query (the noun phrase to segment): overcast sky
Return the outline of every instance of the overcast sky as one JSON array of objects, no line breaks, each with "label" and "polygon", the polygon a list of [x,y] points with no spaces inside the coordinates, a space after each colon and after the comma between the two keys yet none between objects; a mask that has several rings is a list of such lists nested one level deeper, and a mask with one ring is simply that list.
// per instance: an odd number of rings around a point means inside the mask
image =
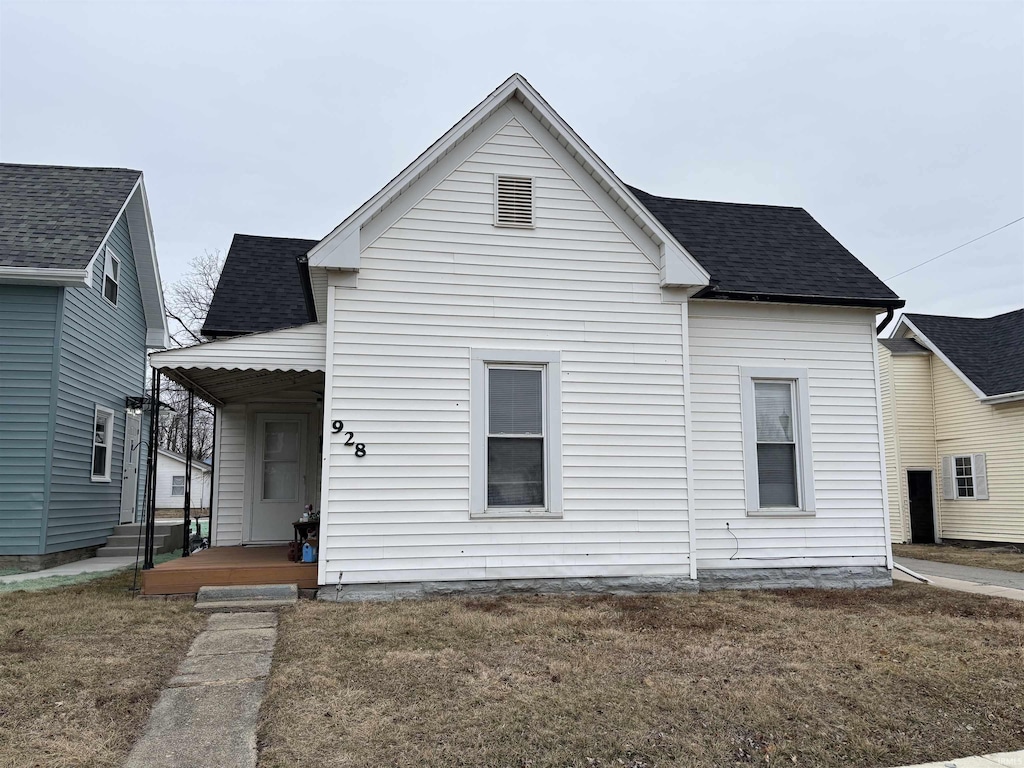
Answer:
[{"label": "overcast sky", "polygon": [[[164,281],[177,279],[195,253],[227,249],[233,232],[312,238],[324,236],[515,70],[522,73],[624,181],[661,196],[802,206],[883,279],[1024,215],[1024,2],[544,3],[57,2],[0,0],[0,160],[11,162],[131,167],[144,170]],[[914,312],[985,316],[1024,306],[1024,226],[1022,222],[890,282]]]}]

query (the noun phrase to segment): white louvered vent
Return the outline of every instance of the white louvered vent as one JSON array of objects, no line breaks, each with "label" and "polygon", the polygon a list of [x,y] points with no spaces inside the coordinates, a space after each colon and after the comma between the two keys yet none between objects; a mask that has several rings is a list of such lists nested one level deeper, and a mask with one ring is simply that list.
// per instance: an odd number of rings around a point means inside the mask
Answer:
[{"label": "white louvered vent", "polygon": [[497,175],[496,180],[496,193],[495,222],[496,226],[517,227],[534,227],[534,187],[533,178]]}]

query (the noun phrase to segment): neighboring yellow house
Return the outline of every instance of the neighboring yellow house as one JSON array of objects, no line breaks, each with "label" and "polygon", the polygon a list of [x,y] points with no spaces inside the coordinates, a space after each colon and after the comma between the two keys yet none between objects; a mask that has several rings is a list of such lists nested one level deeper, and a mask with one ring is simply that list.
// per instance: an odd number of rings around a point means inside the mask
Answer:
[{"label": "neighboring yellow house", "polygon": [[892,541],[926,543],[948,540],[1024,543],[1024,309],[983,319],[914,314],[904,315],[891,338],[880,340],[879,361]]}]

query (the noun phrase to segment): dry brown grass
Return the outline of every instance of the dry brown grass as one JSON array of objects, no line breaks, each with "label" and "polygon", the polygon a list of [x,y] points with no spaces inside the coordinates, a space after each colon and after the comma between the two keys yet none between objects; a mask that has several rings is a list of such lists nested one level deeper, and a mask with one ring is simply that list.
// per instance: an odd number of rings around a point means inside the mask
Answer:
[{"label": "dry brown grass", "polygon": [[894,556],[921,559],[952,564],[1024,573],[1024,552],[986,552],[981,549],[951,545],[937,545],[917,544],[905,545],[893,544]]},{"label": "dry brown grass", "polygon": [[728,766],[733,765],[878,766],[1024,747],[1024,604],[899,583],[891,589],[852,591],[723,592],[696,596],[442,600],[380,604],[303,604],[283,617],[260,728],[261,768],[298,766]]},{"label": "dry brown grass", "polygon": [[76,586],[44,591],[0,594],[0,764],[1,768],[56,767],[102,768],[121,765],[132,744],[144,726],[156,696],[180,662],[203,622],[189,603],[133,600],[127,591],[133,575],[129,572]]}]

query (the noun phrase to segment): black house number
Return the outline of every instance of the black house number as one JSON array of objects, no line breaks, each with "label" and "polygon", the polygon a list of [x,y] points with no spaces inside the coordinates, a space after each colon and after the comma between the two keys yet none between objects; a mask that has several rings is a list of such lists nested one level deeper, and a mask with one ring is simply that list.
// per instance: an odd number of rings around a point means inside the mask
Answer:
[{"label": "black house number", "polygon": [[334,420],[332,423],[332,432],[335,434],[345,433],[346,438],[344,446],[354,446],[354,455],[359,458],[366,456],[366,448],[364,443],[355,442],[355,434],[351,431],[345,431],[344,422],[340,420]]}]

